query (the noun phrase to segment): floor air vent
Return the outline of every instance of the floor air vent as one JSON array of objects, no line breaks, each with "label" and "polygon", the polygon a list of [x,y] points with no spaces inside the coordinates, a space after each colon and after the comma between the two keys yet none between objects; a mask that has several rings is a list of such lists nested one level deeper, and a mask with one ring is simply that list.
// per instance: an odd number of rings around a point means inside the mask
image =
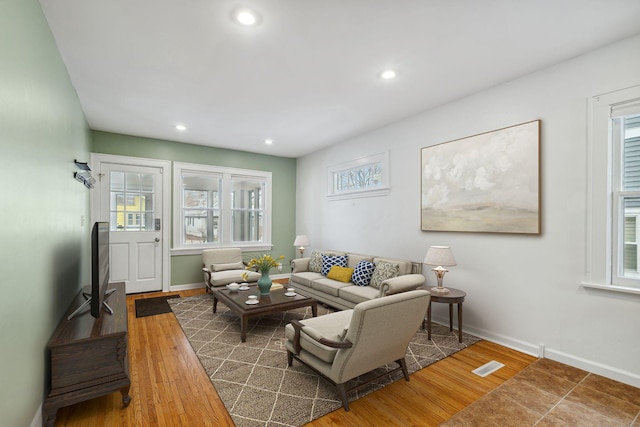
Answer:
[{"label": "floor air vent", "polygon": [[496,361],[491,361],[479,367],[472,371],[475,374],[481,377],[485,377],[491,374],[501,368],[505,366],[505,365]]}]

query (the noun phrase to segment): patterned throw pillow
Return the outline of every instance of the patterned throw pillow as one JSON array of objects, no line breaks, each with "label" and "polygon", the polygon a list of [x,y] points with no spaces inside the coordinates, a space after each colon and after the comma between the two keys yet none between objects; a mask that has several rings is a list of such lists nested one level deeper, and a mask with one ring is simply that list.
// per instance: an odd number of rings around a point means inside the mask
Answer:
[{"label": "patterned throw pillow", "polygon": [[312,251],[311,258],[309,264],[309,271],[313,272],[317,272],[320,273],[322,269],[322,254],[323,253],[314,251],[313,253]]},{"label": "patterned throw pillow", "polygon": [[334,265],[330,270],[328,274],[327,273],[327,278],[335,280],[346,283],[350,282],[351,280],[354,269],[345,267],[341,267],[336,265]]},{"label": "patterned throw pillow", "polygon": [[370,284],[371,278],[375,268],[375,264],[365,260],[361,260],[356,266],[353,273],[352,278],[353,283],[359,286],[367,286]]},{"label": "patterned throw pillow", "polygon": [[375,267],[371,280],[370,285],[376,288],[379,288],[384,280],[398,276],[399,270],[399,265],[383,262],[378,262]]},{"label": "patterned throw pillow", "polygon": [[347,267],[348,259],[347,261],[347,256],[322,255],[322,266],[321,275],[327,276],[332,267],[336,265],[342,267]]}]

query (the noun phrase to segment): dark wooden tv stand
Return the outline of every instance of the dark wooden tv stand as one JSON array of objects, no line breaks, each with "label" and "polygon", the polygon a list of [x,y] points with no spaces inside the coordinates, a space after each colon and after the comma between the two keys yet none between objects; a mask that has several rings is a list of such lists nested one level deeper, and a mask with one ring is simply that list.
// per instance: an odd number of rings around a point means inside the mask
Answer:
[{"label": "dark wooden tv stand", "polygon": [[113,309],[112,315],[104,311],[99,319],[93,318],[88,309],[72,318],[66,319],[85,299],[80,291],[54,332],[48,346],[50,353],[51,374],[50,391],[43,405],[43,425],[54,427],[57,409],[117,391],[121,392],[123,405],[127,407],[132,399],[129,395],[130,385],[128,353],[127,310],[124,283],[109,284],[109,288],[116,288],[107,300]]}]

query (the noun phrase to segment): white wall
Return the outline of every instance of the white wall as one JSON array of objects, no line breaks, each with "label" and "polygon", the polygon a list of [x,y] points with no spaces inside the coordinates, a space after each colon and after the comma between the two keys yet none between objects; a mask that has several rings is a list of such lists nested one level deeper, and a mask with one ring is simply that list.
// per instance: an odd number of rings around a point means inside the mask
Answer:
[{"label": "white wall", "polygon": [[[308,250],[328,248],[399,257],[421,262],[429,245],[450,245],[458,262],[445,277],[445,284],[465,290],[468,295],[464,305],[464,330],[537,356],[543,343],[547,357],[640,387],[640,296],[585,289],[579,285],[584,276],[586,227],[586,157],[588,121],[587,100],[595,95],[640,84],[640,37],[634,37],[563,63],[412,117],[299,159],[297,178],[297,233],[309,234],[311,245]],[[424,232],[420,231],[420,150],[424,147],[537,119],[541,119],[542,234],[537,236],[468,233]],[[390,154],[391,192],[388,196],[336,201],[326,200],[327,166],[387,150]],[[444,322],[446,305],[434,304],[434,316]],[[435,282],[432,272],[425,268],[428,285]]]}]

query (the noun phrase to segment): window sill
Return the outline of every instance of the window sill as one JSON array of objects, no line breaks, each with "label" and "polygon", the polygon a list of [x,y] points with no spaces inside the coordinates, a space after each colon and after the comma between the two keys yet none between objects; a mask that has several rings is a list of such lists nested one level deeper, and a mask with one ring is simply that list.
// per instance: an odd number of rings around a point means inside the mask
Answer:
[{"label": "window sill", "polygon": [[248,245],[244,246],[240,245],[232,246],[202,246],[191,248],[171,248],[171,256],[199,255],[201,255],[203,250],[208,249],[220,248],[233,247],[240,247],[243,252],[272,251],[273,247],[271,244],[262,244],[258,245]]},{"label": "window sill", "polygon": [[378,188],[370,190],[364,190],[348,192],[333,194],[328,194],[326,198],[330,201],[358,198],[369,197],[385,196],[390,193],[390,187],[385,187],[383,188]]},{"label": "window sill", "polygon": [[640,288],[636,288],[620,286],[616,285],[604,285],[588,283],[582,283],[581,286],[585,288],[603,290],[613,292],[633,294],[640,295]]}]

